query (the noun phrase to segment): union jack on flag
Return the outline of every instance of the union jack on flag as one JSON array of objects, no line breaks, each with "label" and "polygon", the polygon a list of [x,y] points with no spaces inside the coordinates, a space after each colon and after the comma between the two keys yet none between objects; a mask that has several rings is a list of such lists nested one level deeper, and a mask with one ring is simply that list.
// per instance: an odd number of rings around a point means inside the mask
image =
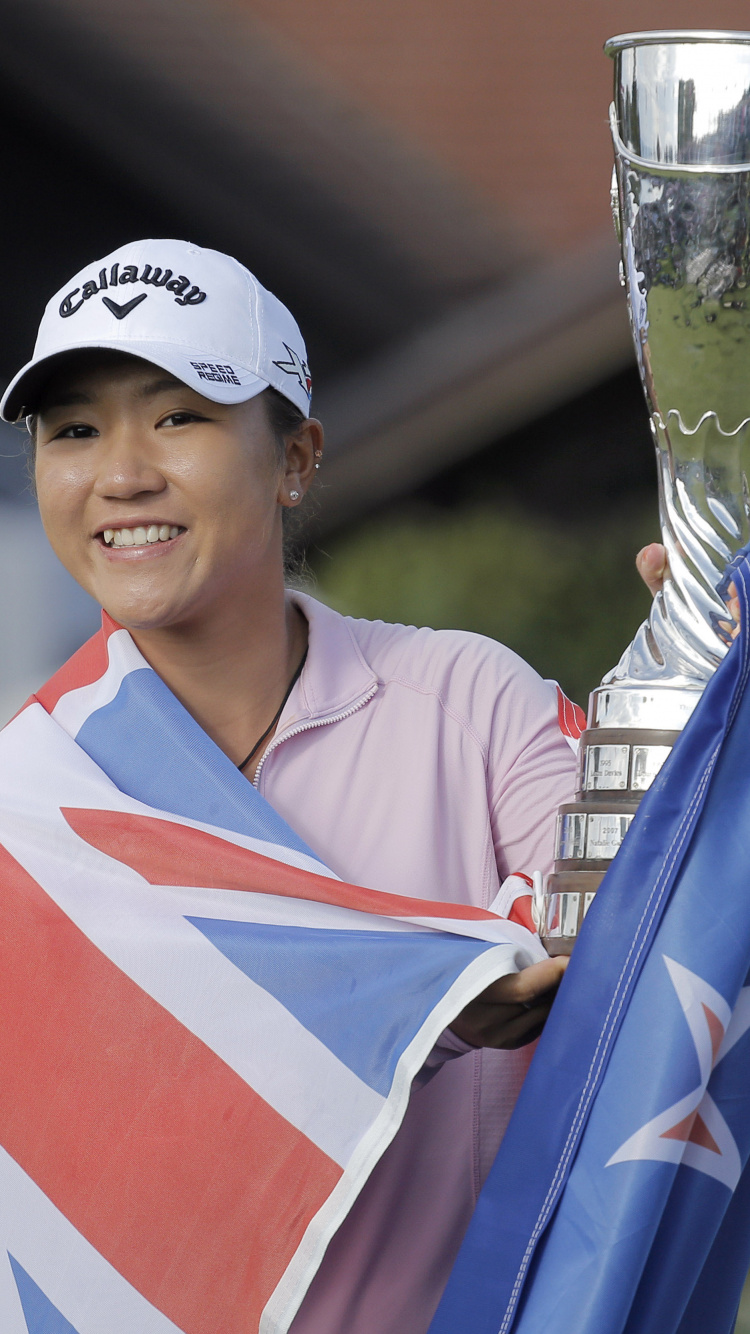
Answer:
[{"label": "union jack on flag", "polygon": [[321,863],[201,730],[139,653],[128,633],[104,617],[103,628],[0,733],[0,1328],[3,1334],[244,1334],[284,1334],[333,1235],[401,1122],[412,1082],[444,1028],[490,981],[545,956],[530,926],[528,886],[520,877],[505,883],[496,912],[406,898],[344,884]]}]

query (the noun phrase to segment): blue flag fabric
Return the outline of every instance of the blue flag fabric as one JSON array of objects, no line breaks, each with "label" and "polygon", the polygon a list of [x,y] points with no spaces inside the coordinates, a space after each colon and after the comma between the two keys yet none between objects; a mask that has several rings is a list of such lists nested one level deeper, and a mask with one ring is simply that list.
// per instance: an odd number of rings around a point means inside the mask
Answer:
[{"label": "blue flag fabric", "polygon": [[742,613],[742,633],[715,675],[662,772],[642,802],[630,833],[592,906],[503,1142],[479,1202],[429,1334],[731,1334],[750,1257],[750,815],[750,563],[745,556],[734,571]]}]

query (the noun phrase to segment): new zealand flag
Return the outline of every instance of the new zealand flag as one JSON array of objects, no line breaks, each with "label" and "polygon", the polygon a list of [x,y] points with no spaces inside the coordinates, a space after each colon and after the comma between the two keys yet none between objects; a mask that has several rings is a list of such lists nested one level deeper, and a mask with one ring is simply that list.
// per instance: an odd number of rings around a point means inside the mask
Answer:
[{"label": "new zealand flag", "polygon": [[594,904],[433,1324],[431,1334],[616,1334],[731,1334],[750,1257],[750,821],[750,563],[745,558],[734,573],[742,611],[742,630],[642,806]]}]

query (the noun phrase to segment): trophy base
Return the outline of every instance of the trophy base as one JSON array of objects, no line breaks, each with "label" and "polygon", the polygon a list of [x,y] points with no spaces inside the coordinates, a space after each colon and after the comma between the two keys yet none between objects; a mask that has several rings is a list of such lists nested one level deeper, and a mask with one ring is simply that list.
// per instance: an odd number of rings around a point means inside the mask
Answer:
[{"label": "trophy base", "polygon": [[[605,873],[622,844],[645,792],[652,786],[680,733],[675,724],[692,712],[698,694],[673,689],[602,687],[592,695],[588,727],[581,736],[576,799],[558,808],[554,871],[547,880],[537,910],[540,937],[549,955],[570,954]],[[648,727],[660,717],[665,725]]]},{"label": "trophy base", "polygon": [[548,879],[545,894],[545,921],[540,924],[540,936],[547,953],[552,956],[570,954],[580,931],[582,923],[608,868],[608,862],[595,869],[568,869],[554,872]]},{"label": "trophy base", "polygon": [[600,800],[603,794],[625,796],[637,802],[654,781],[679,736],[679,731],[667,728],[603,727],[586,729],[580,738],[579,791],[583,799]]}]

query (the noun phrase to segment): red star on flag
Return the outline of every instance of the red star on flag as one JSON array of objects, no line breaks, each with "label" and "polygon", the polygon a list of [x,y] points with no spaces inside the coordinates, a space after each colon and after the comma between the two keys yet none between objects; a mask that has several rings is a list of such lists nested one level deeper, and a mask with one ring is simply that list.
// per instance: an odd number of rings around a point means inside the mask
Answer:
[{"label": "red star on flag", "polygon": [[663,957],[693,1039],[699,1065],[700,1081],[694,1090],[650,1121],[629,1138],[607,1162],[607,1166],[628,1161],[649,1160],[682,1164],[703,1172],[734,1190],[741,1174],[741,1160],[735,1140],[722,1114],[706,1089],[712,1072],[750,1026],[750,986],[743,989],[733,1012],[719,993],[699,976],[670,958]]}]

